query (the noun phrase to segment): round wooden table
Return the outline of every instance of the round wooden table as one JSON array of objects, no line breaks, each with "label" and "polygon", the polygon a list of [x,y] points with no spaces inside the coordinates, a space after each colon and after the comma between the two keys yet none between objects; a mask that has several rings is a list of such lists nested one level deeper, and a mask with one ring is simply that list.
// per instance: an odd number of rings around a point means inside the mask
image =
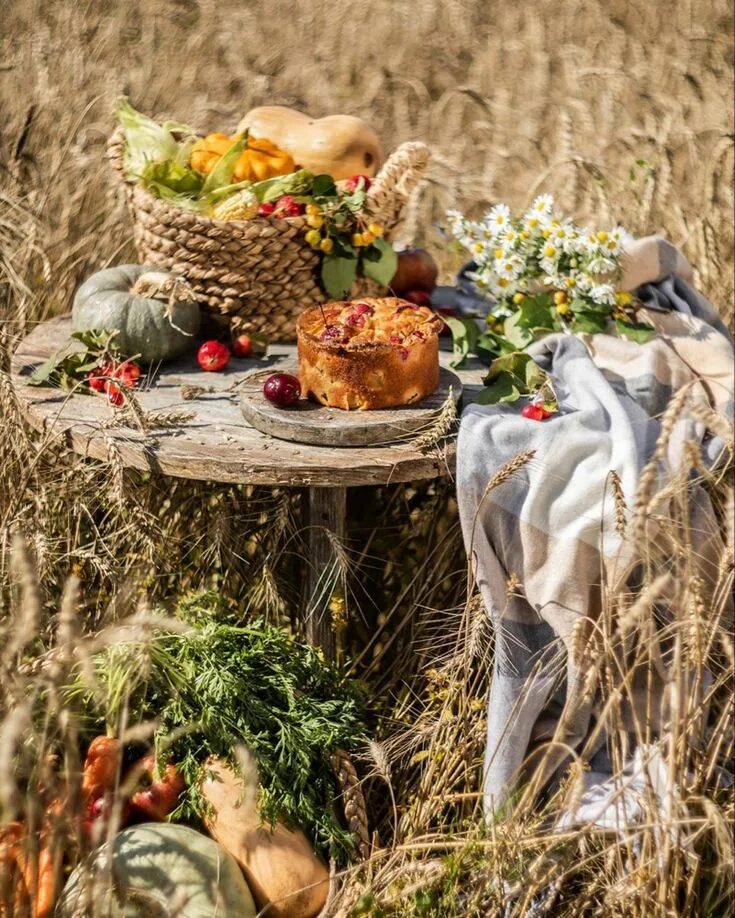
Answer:
[{"label": "round wooden table", "polygon": [[[115,411],[103,397],[75,394],[57,388],[29,386],[28,379],[35,368],[67,344],[72,329],[70,316],[62,316],[39,324],[18,346],[11,364],[11,379],[31,425],[61,439],[75,452],[106,462],[112,439],[125,466],[183,478],[218,482],[304,488],[310,563],[304,624],[307,640],[322,647],[328,658],[333,656],[334,638],[324,600],[331,595],[330,577],[334,577],[333,548],[327,532],[345,536],[346,488],[431,479],[453,473],[456,443],[452,439],[440,448],[420,450],[411,441],[396,445],[342,448],[311,446],[273,438],[252,428],[241,413],[237,388],[244,375],[257,368],[274,368],[295,360],[295,345],[273,345],[266,358],[234,359],[222,373],[202,373],[192,355],[154,370],[135,395],[149,422],[144,429],[133,421],[111,425]],[[477,363],[457,373],[462,380],[464,405],[480,390],[483,368]],[[183,416],[174,425],[154,426],[157,412],[177,412]],[[451,352],[441,351],[441,362],[447,366]]]}]

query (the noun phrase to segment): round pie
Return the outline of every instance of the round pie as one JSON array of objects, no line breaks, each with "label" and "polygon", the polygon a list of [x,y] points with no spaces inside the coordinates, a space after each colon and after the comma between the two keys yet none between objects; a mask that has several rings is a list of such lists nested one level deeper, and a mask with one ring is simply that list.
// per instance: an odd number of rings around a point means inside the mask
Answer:
[{"label": "round pie", "polygon": [[439,384],[438,333],[442,325],[441,319],[429,308],[393,297],[334,302],[308,309],[298,318],[297,329],[299,372],[302,394],[326,406],[349,410],[371,410],[413,404],[434,392]]}]

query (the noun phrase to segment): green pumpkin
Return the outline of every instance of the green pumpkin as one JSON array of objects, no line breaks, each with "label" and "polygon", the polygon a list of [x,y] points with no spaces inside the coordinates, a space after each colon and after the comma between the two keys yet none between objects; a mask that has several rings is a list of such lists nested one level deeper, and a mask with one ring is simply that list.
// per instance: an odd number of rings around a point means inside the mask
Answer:
[{"label": "green pumpkin", "polygon": [[[92,854],[89,861],[74,870],[64,889],[55,913],[62,918],[88,913],[83,909],[86,902],[93,898],[99,913],[114,918],[209,918],[255,918],[257,910],[247,884],[236,861],[212,839],[186,826],[162,823],[136,825],[119,833],[112,841]],[[106,882],[111,867],[112,884]]]},{"label": "green pumpkin", "polygon": [[200,312],[191,290],[180,280],[160,269],[143,265],[123,265],[98,271],[80,286],[75,295],[72,311],[73,324],[76,331],[98,330],[111,332],[117,331],[116,341],[125,357],[138,356],[142,362],[151,363],[171,359],[193,347],[200,323]]}]

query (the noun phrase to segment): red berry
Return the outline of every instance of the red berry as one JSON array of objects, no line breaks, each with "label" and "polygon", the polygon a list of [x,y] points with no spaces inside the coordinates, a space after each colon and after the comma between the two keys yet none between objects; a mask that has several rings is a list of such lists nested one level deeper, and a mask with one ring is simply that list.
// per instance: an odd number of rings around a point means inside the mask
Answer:
[{"label": "red berry", "polygon": [[258,208],[258,216],[267,217],[272,215],[275,209],[276,205],[273,203],[261,203]]},{"label": "red berry", "polygon": [[390,339],[390,344],[395,345],[401,345],[404,340],[404,336],[397,334],[391,334]]},{"label": "red berry", "polygon": [[282,218],[301,216],[305,210],[304,205],[295,201],[291,195],[283,195],[276,203],[274,210],[271,214],[275,217]]},{"label": "red berry", "polygon": [[349,314],[345,319],[345,324],[353,328],[359,328],[365,325],[365,316],[356,310]]},{"label": "red berry", "polygon": [[124,403],[125,397],[119,383],[110,380],[105,383],[108,402],[114,406],[119,407]]},{"label": "red berry", "polygon": [[124,384],[129,387],[133,387],[140,377],[142,372],[140,367],[135,361],[125,361],[116,367],[113,375],[117,378],[123,380]]},{"label": "red berry", "polygon": [[87,380],[89,387],[95,391],[104,392],[106,388],[106,381],[99,367],[97,369],[90,371],[88,375]]},{"label": "red berry", "polygon": [[320,335],[320,340],[324,342],[338,343],[344,343],[347,339],[344,327],[336,325],[327,325]]},{"label": "red berry", "polygon": [[370,316],[374,314],[374,307],[370,304],[358,302],[354,304],[354,313],[359,315],[363,315]]},{"label": "red berry", "polygon": [[235,356],[239,358],[246,358],[252,355],[253,348],[252,340],[248,334],[240,334],[232,341],[232,351]]},{"label": "red berry", "polygon": [[366,191],[371,187],[371,179],[367,176],[363,174],[357,174],[344,181],[343,190],[351,194],[359,188]]},{"label": "red berry", "polygon": [[521,411],[521,415],[526,418],[538,421],[542,421],[548,415],[543,409],[536,405],[530,404],[526,404]]},{"label": "red berry", "polygon": [[198,362],[202,370],[209,372],[216,372],[220,371],[226,367],[230,358],[230,352],[228,347],[224,344],[215,340],[209,340],[202,344],[199,349],[197,355]]},{"label": "red berry", "polygon": [[415,290],[409,292],[404,295],[404,298],[415,305],[429,307],[431,303],[429,295],[425,292],[420,290]]},{"label": "red berry", "polygon": [[291,406],[297,402],[300,397],[301,391],[300,381],[292,375],[283,373],[278,373],[270,376],[265,382],[263,388],[264,396],[271,402],[277,406],[282,408]]}]

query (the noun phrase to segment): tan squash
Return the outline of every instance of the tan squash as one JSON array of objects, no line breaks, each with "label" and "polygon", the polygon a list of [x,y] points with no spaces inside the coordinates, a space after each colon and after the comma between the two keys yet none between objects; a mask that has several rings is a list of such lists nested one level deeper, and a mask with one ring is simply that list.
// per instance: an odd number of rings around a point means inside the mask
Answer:
[{"label": "tan squash", "polygon": [[206,768],[214,775],[202,783],[202,793],[211,805],[213,813],[204,819],[211,836],[240,864],[259,910],[272,903],[264,912],[265,918],[313,918],[321,911],[327,899],[329,876],[327,868],[318,857],[301,831],[292,831],[279,823],[272,829],[261,824],[257,808],[257,788],[245,785],[235,773],[221,762],[211,761]]},{"label": "tan squash", "polygon": [[327,173],[337,180],[345,179],[357,174],[374,176],[382,165],[383,154],[379,138],[373,129],[364,121],[356,117],[345,115],[332,115],[317,120],[302,112],[283,106],[265,106],[252,109],[246,114],[237,127],[238,133],[248,128],[256,137],[266,137],[293,157],[297,165],[317,173]]}]

